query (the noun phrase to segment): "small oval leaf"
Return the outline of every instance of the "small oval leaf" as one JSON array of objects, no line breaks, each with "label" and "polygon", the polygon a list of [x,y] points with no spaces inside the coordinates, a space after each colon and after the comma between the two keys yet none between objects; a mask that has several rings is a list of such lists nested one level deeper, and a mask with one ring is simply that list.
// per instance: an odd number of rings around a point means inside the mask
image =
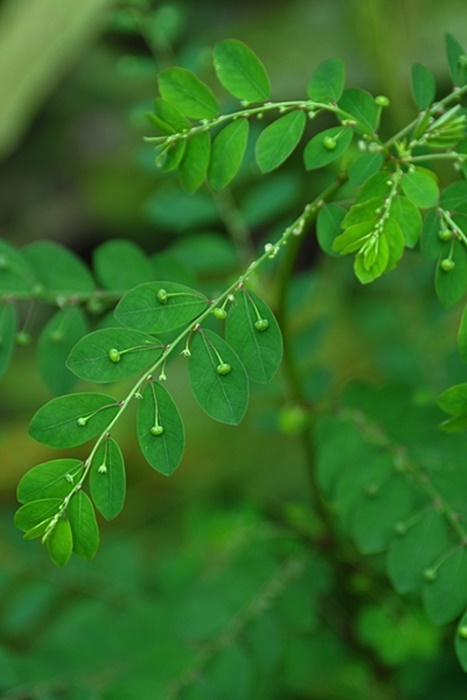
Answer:
[{"label": "small oval leaf", "polygon": [[209,132],[201,132],[192,136],[187,140],[182,159],[178,168],[178,174],[181,186],[186,192],[192,193],[198,189],[202,183],[206,175],[209,162],[211,143]]},{"label": "small oval leaf", "polygon": [[93,505],[88,495],[80,489],[72,497],[67,507],[67,516],[71,527],[73,546],[73,552],[82,558],[88,561],[94,557],[97,551],[99,544],[99,532]]},{"label": "small oval leaf", "polygon": [[[309,170],[320,168],[332,162],[342,155],[351,143],[353,135],[353,131],[347,127],[337,126],[323,131],[315,135],[307,144],[304,150],[304,161],[306,169]],[[333,148],[326,147],[326,142],[329,146],[333,141],[335,144]],[[332,139],[331,142],[326,139]]]},{"label": "small oval leaf", "polygon": [[266,173],[280,166],[291,154],[297,146],[302,136],[306,122],[306,114],[301,110],[295,110],[284,115],[265,128],[261,133],[256,143],[255,152],[256,160],[262,172]]},{"label": "small oval leaf", "polygon": [[87,323],[85,314],[80,307],[75,306],[59,310],[52,317],[43,328],[38,340],[37,353],[38,367],[42,377],[48,388],[55,394],[61,394],[69,392],[73,387],[76,381],[75,377],[65,364],[67,358],[72,348],[87,331]]},{"label": "small oval leaf", "polygon": [[73,539],[72,532],[69,520],[67,518],[61,517],[56,524],[53,529],[47,537],[46,543],[49,554],[54,564],[62,568],[68,561],[73,551]]},{"label": "small oval leaf", "polygon": [[104,288],[118,292],[125,291],[145,282],[150,282],[154,277],[150,259],[137,244],[132,241],[123,239],[107,241],[96,248],[93,254],[93,265],[98,279]]},{"label": "small oval leaf", "polygon": [[359,88],[350,88],[345,90],[338,103],[340,108],[348,114],[348,116],[356,120],[357,124],[356,129],[360,131],[373,133],[376,127],[379,111],[378,107],[373,96],[366,91]]},{"label": "small oval leaf", "polygon": [[22,478],[19,483],[17,489],[17,498],[19,502],[24,503],[41,499],[52,498],[63,498],[68,495],[82,474],[84,466],[81,460],[64,458],[63,459],[52,460],[38,465],[29,470]]},{"label": "small oval leaf", "polygon": [[263,64],[253,51],[242,42],[236,39],[227,39],[216,44],[214,48],[214,65],[217,76],[222,85],[233,95],[239,99],[248,102],[260,102],[270,99],[270,88],[269,79]]},{"label": "small oval leaf", "polygon": [[16,511],[14,519],[15,526],[19,529],[27,532],[32,529],[43,523],[51,520],[58,511],[62,503],[62,498],[45,498],[28,502],[22,506]]},{"label": "small oval leaf", "polygon": [[465,584],[467,577],[467,552],[464,545],[455,551],[436,569],[436,576],[433,581],[425,582],[422,593],[423,602],[427,614],[432,623],[436,625],[442,625],[454,621],[464,610],[467,603],[467,590]]},{"label": "small oval leaf", "polygon": [[404,174],[401,182],[402,190],[411,203],[417,207],[424,208],[430,208],[436,206],[439,196],[439,189],[436,181],[436,177],[432,172],[422,168],[417,168]]},{"label": "small oval leaf", "polygon": [[422,64],[416,63],[412,66],[411,81],[412,93],[417,107],[421,110],[427,109],[435,99],[436,87],[435,79],[431,71]]},{"label": "small oval leaf", "polygon": [[331,58],[320,63],[313,74],[308,84],[307,90],[308,96],[311,100],[318,102],[329,102],[327,101],[337,102],[341,96],[344,88],[346,71],[344,62],[338,58]]},{"label": "small oval leaf", "polygon": [[163,99],[170,103],[183,114],[188,117],[195,119],[214,118],[218,116],[219,112],[219,108],[216,100],[210,88],[200,80],[192,71],[179,67],[173,67],[165,70],[160,73],[158,77],[158,82],[159,90]]},{"label": "small oval leaf", "polygon": [[[12,357],[15,345],[15,335],[17,327],[17,316],[16,307],[12,304],[7,302],[0,304],[0,377],[6,372]],[[0,272],[0,285],[1,283],[1,270]]]},{"label": "small oval leaf", "polygon": [[34,271],[38,283],[43,285],[47,291],[56,294],[64,293],[69,294],[93,291],[95,287],[93,279],[88,269],[78,256],[70,250],[53,241],[42,240],[30,244],[21,251],[29,262]]},{"label": "small oval leaf", "polygon": [[123,508],[126,495],[126,477],[123,456],[118,445],[112,438],[107,438],[99,447],[93,459],[89,478],[90,494],[97,509],[105,519],[111,520],[117,516]]},{"label": "small oval leaf", "polygon": [[208,180],[213,189],[217,192],[227,186],[237,173],[242,163],[247,143],[249,128],[249,121],[245,118],[241,118],[234,121],[219,132],[213,142],[211,150],[211,156],[208,169]]}]

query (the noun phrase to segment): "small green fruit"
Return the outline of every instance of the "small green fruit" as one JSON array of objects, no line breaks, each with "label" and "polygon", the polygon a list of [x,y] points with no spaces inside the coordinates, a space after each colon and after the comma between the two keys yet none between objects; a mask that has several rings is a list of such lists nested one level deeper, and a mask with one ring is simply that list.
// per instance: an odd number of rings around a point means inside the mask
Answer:
[{"label": "small green fruit", "polygon": [[109,358],[113,363],[117,363],[120,362],[121,358],[121,354],[120,353],[116,348],[113,348],[109,350],[108,354]]},{"label": "small green fruit", "polygon": [[269,325],[269,321],[267,319],[261,318],[256,321],[254,325],[255,329],[261,332],[262,332],[268,329]]},{"label": "small green fruit", "polygon": [[227,311],[223,308],[221,308],[215,307],[212,312],[215,318],[219,319],[220,320],[224,320],[227,316]]},{"label": "small green fruit", "polygon": [[223,376],[229,374],[231,371],[231,365],[227,363],[221,363],[217,366],[216,370],[219,375]]},{"label": "small green fruit", "polygon": [[407,527],[405,523],[399,521],[395,524],[394,529],[395,533],[400,536],[401,536],[405,535],[407,531]]},{"label": "small green fruit", "polygon": [[439,239],[446,242],[451,240],[452,238],[452,232],[448,229],[442,229],[438,234]]},{"label": "small green fruit", "polygon": [[330,150],[334,150],[337,145],[337,140],[330,136],[326,136],[323,141],[323,145],[326,149]]},{"label": "small green fruit", "polygon": [[463,639],[467,639],[467,625],[463,625],[458,628],[458,635]]},{"label": "small green fruit", "polygon": [[152,427],[150,431],[152,435],[157,436],[159,436],[163,434],[164,430],[163,426],[159,425],[156,425]]},{"label": "small green fruit", "polygon": [[30,344],[31,342],[31,336],[27,331],[23,330],[17,332],[15,338],[16,339],[16,343],[21,346],[26,346]]},{"label": "small green fruit", "polygon": [[375,103],[380,107],[384,108],[389,106],[390,105],[390,101],[386,96],[382,95],[375,97]]},{"label": "small green fruit", "polygon": [[442,260],[441,259],[440,265],[441,269],[446,272],[448,272],[454,269],[455,267],[455,263],[452,259],[446,258]]},{"label": "small green fruit", "polygon": [[427,582],[433,582],[436,580],[437,576],[437,572],[434,568],[429,568],[424,571],[424,577]]},{"label": "small green fruit", "polygon": [[168,299],[168,294],[166,290],[164,289],[159,289],[156,295],[157,300],[162,304],[166,304]]}]

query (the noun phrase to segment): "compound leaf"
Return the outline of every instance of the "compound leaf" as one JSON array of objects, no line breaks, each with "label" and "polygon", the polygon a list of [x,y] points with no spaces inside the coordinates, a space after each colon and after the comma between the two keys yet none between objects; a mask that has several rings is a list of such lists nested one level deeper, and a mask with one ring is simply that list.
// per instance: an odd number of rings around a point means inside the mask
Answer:
[{"label": "compound leaf", "polygon": [[107,289],[119,292],[128,290],[142,283],[151,281],[153,277],[152,265],[150,260],[139,246],[132,241],[123,239],[107,241],[95,249],[93,256],[93,264],[97,278],[102,286]]},{"label": "compound leaf", "polygon": [[181,67],[173,67],[165,70],[160,73],[158,77],[158,85],[160,93],[163,99],[170,103],[184,115],[191,118],[198,119],[208,119],[217,117],[219,113],[219,108],[216,100],[210,88],[199,79],[193,72]]},{"label": "compound leaf", "polygon": [[82,558],[89,561],[95,556],[99,545],[99,532],[93,505],[88,495],[83,491],[79,489],[72,497],[67,507],[67,515],[71,529],[73,546],[73,552]]},{"label": "compound leaf", "polygon": [[179,465],[184,452],[185,440],[183,423],[175,403],[169,393],[160,383],[152,382],[146,386],[138,405],[137,428],[138,441],[142,452],[149,465],[165,476],[170,476]]},{"label": "compound leaf", "polygon": [[63,246],[55,242],[43,240],[31,243],[23,249],[23,253],[33,269],[38,282],[49,292],[56,294],[64,293],[68,294],[92,292],[95,287],[93,279],[88,269],[78,256]]},{"label": "compound leaf", "polygon": [[103,431],[115,416],[119,409],[119,404],[113,398],[106,395],[91,393],[78,393],[53,399],[40,408],[33,417],[29,429],[29,434],[40,443],[53,447],[73,447],[83,444]]},{"label": "compound leaf", "polygon": [[452,553],[440,566],[435,569],[435,579],[425,582],[422,593],[423,602],[427,614],[432,623],[436,625],[446,624],[457,618],[465,609],[467,602],[467,590],[465,584],[467,577],[467,553],[464,545]]},{"label": "compound leaf", "polygon": [[284,115],[265,128],[261,133],[256,143],[255,152],[256,160],[262,172],[266,173],[276,168],[284,162],[291,154],[298,144],[302,136],[306,122],[306,114],[301,110],[295,110]]},{"label": "compound leaf", "polygon": [[92,462],[89,480],[90,494],[97,509],[106,520],[113,520],[121,511],[125,502],[126,492],[126,477],[123,456],[117,443],[111,438],[107,438],[98,448]]},{"label": "compound leaf", "polygon": [[42,463],[32,468],[23,476],[18,485],[17,492],[17,498],[19,502],[24,503],[41,499],[59,498],[61,499],[69,494],[74,484],[81,475],[84,467],[82,460],[63,458]]},{"label": "compound leaf", "polygon": [[54,564],[62,568],[68,561],[73,551],[73,536],[69,520],[65,517],[61,517],[47,537],[46,543],[49,554]]},{"label": "compound leaf", "polygon": [[344,88],[346,71],[344,62],[340,59],[336,58],[331,58],[320,63],[313,74],[307,86],[307,94],[310,99],[317,102],[329,102],[327,101],[337,102],[341,96]]},{"label": "compound leaf", "polygon": [[[17,325],[17,316],[16,307],[12,304],[7,302],[0,304],[0,377],[4,374],[8,367],[13,354],[15,343],[15,336]],[[0,285],[1,283],[1,269],[0,271]]]},{"label": "compound leaf", "polygon": [[220,131],[217,135],[212,144],[210,160],[208,170],[208,180],[213,189],[217,192],[227,186],[237,173],[242,163],[247,143],[249,131],[249,121],[245,118],[241,118],[234,121]]},{"label": "compound leaf", "polygon": [[[199,329],[194,335],[191,347],[191,357],[189,361],[189,371],[191,387],[195,398],[206,413],[215,420],[238,426],[246,411],[249,395],[248,379],[245,368],[234,350],[217,334],[209,330]],[[230,371],[220,370],[225,365],[230,366]]]},{"label": "compound leaf", "polygon": [[228,92],[239,99],[248,102],[260,102],[270,99],[270,85],[268,76],[263,64],[253,51],[242,42],[236,39],[227,39],[216,44],[213,53],[215,71],[220,82]]},{"label": "compound leaf", "polygon": [[209,163],[211,143],[209,132],[201,132],[192,136],[187,140],[182,159],[178,168],[178,174],[181,186],[187,193],[192,193],[198,189],[202,183],[206,175]]},{"label": "compound leaf", "polygon": [[424,208],[430,208],[436,206],[439,196],[439,189],[435,177],[432,172],[422,168],[417,168],[403,174],[401,183],[402,189],[404,193],[411,203],[417,207]]},{"label": "compound leaf", "polygon": [[161,282],[144,283],[129,291],[122,297],[115,310],[115,318],[125,326],[150,333],[170,331],[186,324],[193,320],[207,308],[208,300],[205,296],[195,290],[178,283],[165,281]]},{"label": "compound leaf", "polygon": [[67,362],[68,368],[79,378],[98,383],[115,382],[129,377],[147,368],[156,362],[162,351],[161,342],[152,336],[138,331],[124,328],[106,328],[92,332],[80,339],[69,355]]},{"label": "compound leaf", "polygon": [[281,362],[283,349],[282,338],[279,326],[271,310],[263,300],[251,291],[241,290],[235,297],[234,303],[230,307],[226,323],[226,339],[238,355],[245,368],[250,379],[263,383],[269,382],[276,372]]},{"label": "compound leaf", "polygon": [[335,160],[343,154],[350,144],[353,136],[353,130],[346,127],[338,126],[323,131],[315,135],[307,144],[304,150],[304,162],[307,170],[316,169],[327,165]]}]

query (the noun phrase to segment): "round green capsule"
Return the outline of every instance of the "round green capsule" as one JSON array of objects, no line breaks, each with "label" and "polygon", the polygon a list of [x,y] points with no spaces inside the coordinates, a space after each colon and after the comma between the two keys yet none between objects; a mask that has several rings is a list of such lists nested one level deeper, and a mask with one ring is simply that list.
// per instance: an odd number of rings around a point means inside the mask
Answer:
[{"label": "round green capsule", "polygon": [[467,639],[467,625],[461,625],[458,629],[458,635],[463,639]]},{"label": "round green capsule", "polygon": [[31,336],[26,330],[22,330],[17,332],[15,337],[16,341],[17,344],[21,346],[26,346],[30,344],[31,342]]},{"label": "round green capsule", "polygon": [[444,229],[438,232],[438,238],[442,241],[446,242],[451,240],[452,238],[452,232],[448,229]]},{"label": "round green capsule", "polygon": [[337,140],[330,136],[326,136],[323,140],[323,146],[328,150],[334,150],[337,145]]},{"label": "round green capsule", "polygon": [[215,318],[221,320],[225,320],[227,316],[227,311],[223,308],[219,308],[217,307],[212,310],[212,312]]},{"label": "round green capsule", "polygon": [[156,295],[158,302],[162,304],[166,304],[168,299],[168,294],[166,290],[161,288],[162,289],[159,289]]},{"label": "round green capsule", "polygon": [[375,98],[375,102],[377,106],[384,108],[389,106],[390,105],[390,101],[387,97],[383,95],[380,95]]},{"label": "round green capsule", "polygon": [[111,362],[116,363],[120,362],[121,358],[121,354],[120,353],[116,348],[113,348],[109,350],[108,355]]},{"label": "round green capsule", "polygon": [[218,374],[222,376],[226,375],[230,373],[232,368],[230,364],[221,362],[217,367],[216,370]]},{"label": "round green capsule", "polygon": [[427,582],[433,582],[436,580],[437,576],[437,572],[434,568],[429,568],[424,571],[424,577]]},{"label": "round green capsule", "polygon": [[150,431],[152,435],[157,436],[159,436],[163,434],[164,430],[163,426],[159,425],[156,425],[152,427]]},{"label": "round green capsule", "polygon": [[268,329],[269,325],[269,321],[265,318],[261,318],[256,321],[254,325],[255,329],[261,332],[262,332]]},{"label": "round green capsule", "polygon": [[440,265],[441,269],[446,272],[452,271],[455,267],[455,263],[452,259],[448,258],[444,258],[446,259],[441,260]]}]

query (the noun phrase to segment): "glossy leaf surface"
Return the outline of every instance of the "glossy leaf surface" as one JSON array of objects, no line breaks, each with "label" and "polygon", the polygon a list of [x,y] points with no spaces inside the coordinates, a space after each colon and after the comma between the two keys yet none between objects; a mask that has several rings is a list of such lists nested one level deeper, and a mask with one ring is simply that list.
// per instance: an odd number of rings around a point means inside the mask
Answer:
[{"label": "glossy leaf surface", "polygon": [[236,39],[227,39],[216,44],[214,48],[214,65],[217,76],[222,85],[233,95],[239,99],[248,102],[261,102],[269,99],[270,93],[269,79],[263,64],[253,51],[242,42]]},{"label": "glossy leaf surface", "polygon": [[219,132],[212,143],[211,154],[208,170],[208,179],[211,186],[216,192],[221,190],[228,185],[231,180],[235,177],[242,163],[247,143],[249,128],[249,122],[245,117],[234,121]]},{"label": "glossy leaf surface", "polygon": [[73,539],[72,532],[69,520],[65,517],[61,517],[56,524],[50,534],[47,538],[46,543],[50,558],[57,566],[62,567],[67,563],[73,551]]},{"label": "glossy leaf surface", "polygon": [[219,108],[216,100],[210,88],[205,84],[192,72],[184,68],[176,67],[165,69],[158,75],[158,82],[159,90],[163,99],[170,103],[183,114],[188,117],[195,119],[213,118],[217,116],[219,112]]},{"label": "glossy leaf surface", "polygon": [[[352,130],[347,128],[337,126],[323,131],[315,135],[307,144],[304,150],[304,162],[307,170],[316,169],[327,165],[335,160],[343,154],[351,143],[353,134]],[[330,138],[335,141],[335,147],[330,149],[325,146],[326,140]]]},{"label": "glossy leaf surface", "polygon": [[288,158],[297,146],[302,136],[306,122],[306,116],[304,112],[300,110],[294,110],[274,121],[262,131],[256,143],[255,154],[258,165],[264,174],[278,167]]},{"label": "glossy leaf surface", "polygon": [[192,136],[187,140],[182,159],[178,168],[178,174],[181,186],[186,192],[191,193],[195,192],[201,185],[206,175],[208,167],[210,155],[211,142],[209,133],[205,132],[201,132]]},{"label": "glossy leaf surface", "polygon": [[81,460],[64,458],[45,462],[34,467],[24,474],[18,485],[17,492],[17,498],[19,502],[24,503],[41,499],[58,498],[62,499],[68,495],[77,481],[83,473],[83,463]]},{"label": "glossy leaf surface", "polygon": [[88,561],[94,557],[97,551],[99,544],[99,532],[93,505],[88,495],[84,491],[80,490],[72,496],[67,508],[67,516],[71,527],[73,546],[73,552],[82,558]]}]

